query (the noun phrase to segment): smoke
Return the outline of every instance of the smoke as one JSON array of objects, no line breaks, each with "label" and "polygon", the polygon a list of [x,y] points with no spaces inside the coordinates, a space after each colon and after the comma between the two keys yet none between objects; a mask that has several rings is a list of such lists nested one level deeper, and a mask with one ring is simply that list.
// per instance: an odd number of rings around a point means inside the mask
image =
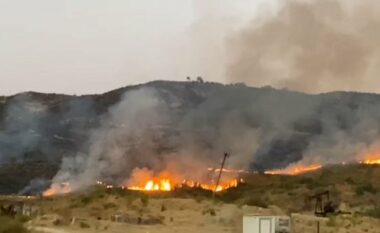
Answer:
[{"label": "smoke", "polygon": [[15,161],[20,161],[24,159],[24,153],[34,150],[38,147],[41,141],[41,132],[40,127],[43,122],[42,120],[46,115],[46,106],[34,100],[27,95],[19,95],[12,98],[5,108],[3,115],[2,129],[0,132],[0,144],[2,148],[0,151],[0,162]]},{"label": "smoke", "polygon": [[41,190],[44,190],[49,187],[50,181],[45,179],[37,178],[31,180],[28,186],[24,187],[23,189],[18,192],[18,195],[33,195],[37,193],[41,194]]},{"label": "smoke", "polygon": [[325,92],[338,90],[367,91],[379,92],[380,88],[378,84],[377,70],[380,60],[380,47],[378,43],[380,36],[379,24],[380,20],[379,12],[380,6],[379,2],[374,0],[362,1],[327,0],[323,1],[313,0],[287,0],[282,2],[282,6],[275,16],[264,19],[256,19],[243,29],[231,36],[227,48],[229,63],[227,72],[228,80],[234,82],[244,82],[251,85],[260,86],[270,85],[279,88],[285,88],[312,93]]},{"label": "smoke", "polygon": [[48,95],[30,92],[31,93],[22,93],[5,99],[0,107],[0,163],[40,161],[55,161],[62,156],[63,153],[69,154],[77,149],[87,137],[87,130],[96,124],[94,103],[91,98],[83,97],[76,97]]},{"label": "smoke", "polygon": [[68,183],[73,190],[79,190],[95,184],[98,180],[120,185],[132,185],[144,177],[164,177],[168,174],[178,181],[184,180],[211,181],[209,167],[219,167],[224,151],[230,152],[231,156],[227,161],[227,167],[239,169],[253,169],[263,170],[286,167],[295,164],[333,164],[358,160],[368,152],[374,151],[379,148],[380,128],[378,124],[380,120],[380,99],[375,95],[367,95],[351,93],[333,93],[321,95],[309,95],[295,92],[274,90],[269,88],[257,89],[240,86],[223,86],[216,84],[200,84],[194,83],[180,84],[173,83],[162,85],[149,85],[125,92],[120,101],[111,107],[101,118],[99,126],[90,131],[90,136],[77,155],[63,159],[61,168],[53,180],[53,187],[57,187],[61,184]]},{"label": "smoke", "polygon": [[106,116],[101,120],[101,125],[90,132],[88,142],[80,153],[73,157],[64,158],[61,169],[54,179],[54,183],[58,183],[69,182],[73,189],[78,189],[85,186],[86,187],[93,184],[98,180],[118,178],[128,175],[129,171],[134,168],[130,166],[147,163],[144,159],[149,153],[152,162],[156,159],[153,153],[153,142],[159,136],[157,130],[162,124],[165,124],[165,106],[157,99],[152,97],[152,92],[148,91],[133,92],[129,93],[115,106],[111,108]]},{"label": "smoke", "polygon": [[[241,85],[223,85],[212,83],[188,82],[184,83],[170,82],[156,82],[125,90],[124,94],[118,93],[112,106],[94,105],[92,101],[69,101],[65,104],[63,121],[59,117],[53,122],[59,122],[77,133],[59,134],[70,141],[70,145],[78,144],[79,148],[75,156],[64,156],[60,169],[54,178],[52,186],[66,192],[69,184],[72,190],[79,190],[95,184],[98,180],[117,185],[132,185],[144,177],[164,177],[168,175],[178,181],[186,179],[207,182],[214,179],[207,168],[219,168],[224,151],[232,153],[225,166],[235,169],[250,169],[265,170],[286,167],[290,165],[331,164],[360,160],[377,153],[380,147],[378,140],[380,136],[380,98],[376,95],[338,92],[318,95],[313,95],[270,88],[252,88]],[[35,127],[41,132],[45,132],[46,125]],[[76,140],[82,137],[80,132],[86,132],[86,140]],[[100,106],[107,110],[96,114]],[[92,124],[92,115],[96,115],[96,123]],[[104,95],[107,99],[116,94],[114,93]],[[39,183],[30,186],[42,187]],[[48,119],[54,119],[51,112]],[[55,142],[54,134],[50,134]]]},{"label": "smoke", "polygon": [[379,122],[380,118],[379,103],[374,101],[376,96],[367,96],[367,101],[363,102],[359,105],[352,103],[351,107],[346,105],[336,106],[330,109],[331,112],[325,112],[321,117],[321,134],[313,138],[304,153],[302,161],[307,163],[330,164],[338,164],[346,162],[358,161],[367,159],[372,156],[379,157],[379,148],[380,129]]},{"label": "smoke", "polygon": [[[184,113],[176,113],[183,103],[178,97],[162,89],[146,87],[126,92],[120,101],[112,107],[102,118],[100,126],[91,131],[88,141],[83,147],[81,152],[74,157],[64,157],[60,170],[54,178],[52,187],[57,187],[63,183],[70,183],[70,187],[74,190],[82,189],[95,184],[97,180],[105,181],[115,184],[133,184],[135,179],[143,177],[161,176],[166,173],[171,173],[178,181],[185,179],[201,181],[210,181],[208,167],[219,167],[224,151],[234,151],[227,165],[232,167],[247,168],[252,160],[253,152],[257,149],[260,131],[247,125],[235,111],[229,111],[226,118],[219,119],[220,129],[212,126],[207,127],[208,119],[199,120],[199,114],[204,107],[210,107],[209,103],[203,103],[199,107]],[[216,117],[208,109],[205,118]]]}]

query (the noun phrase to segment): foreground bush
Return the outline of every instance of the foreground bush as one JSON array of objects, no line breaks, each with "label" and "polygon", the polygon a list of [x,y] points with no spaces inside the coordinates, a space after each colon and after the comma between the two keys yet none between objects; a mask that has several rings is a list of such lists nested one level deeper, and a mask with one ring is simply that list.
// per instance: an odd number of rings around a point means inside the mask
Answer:
[{"label": "foreground bush", "polygon": [[367,213],[367,215],[375,218],[379,218],[380,220],[380,208],[378,207],[376,208],[375,208],[371,210],[367,211],[366,215]]},{"label": "foreground bush", "polygon": [[11,218],[3,216],[0,216],[0,233],[26,233],[29,231],[22,225],[24,224],[20,221],[15,220]]}]

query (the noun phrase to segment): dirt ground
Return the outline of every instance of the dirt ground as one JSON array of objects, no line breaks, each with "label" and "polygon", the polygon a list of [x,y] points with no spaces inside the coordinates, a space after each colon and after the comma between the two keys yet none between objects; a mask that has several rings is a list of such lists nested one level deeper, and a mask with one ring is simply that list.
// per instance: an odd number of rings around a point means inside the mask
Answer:
[{"label": "dirt ground", "polygon": [[[85,233],[96,232],[123,233],[127,232],[132,233],[215,233],[242,233],[242,215],[247,214],[281,215],[285,214],[282,210],[274,206],[268,208],[264,208],[249,206],[239,206],[232,204],[214,203],[208,200],[198,201],[190,199],[167,198],[169,199],[151,199],[148,204],[142,205],[140,200],[136,200],[127,207],[113,206],[108,208],[104,208],[104,202],[102,211],[96,204],[85,208],[79,208],[69,213],[64,213],[60,215],[55,213],[49,213],[49,209],[45,209],[46,213],[34,219],[28,223],[28,227],[34,232],[59,233]],[[316,218],[310,213],[292,214],[293,233],[316,233],[318,221],[320,225],[320,232],[327,233],[359,233],[363,232],[376,233],[380,233],[380,224],[379,220],[366,217],[351,215],[347,215],[328,218]],[[63,219],[66,214],[70,220]],[[108,200],[109,204],[116,200]],[[57,202],[52,205],[59,205]],[[140,217],[141,222],[137,223]]]}]

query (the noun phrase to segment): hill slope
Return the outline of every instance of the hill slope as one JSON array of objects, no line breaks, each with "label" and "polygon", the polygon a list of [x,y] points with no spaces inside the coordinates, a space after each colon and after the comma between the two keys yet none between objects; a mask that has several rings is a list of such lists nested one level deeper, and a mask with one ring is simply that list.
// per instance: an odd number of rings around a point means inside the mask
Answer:
[{"label": "hill slope", "polygon": [[[224,85],[216,83],[182,82],[155,81],[146,84],[122,88],[99,95],[74,96],[28,92],[8,97],[0,97],[0,162],[2,169],[9,176],[0,176],[0,192],[6,193],[17,192],[24,188],[32,180],[37,178],[51,179],[61,165],[62,158],[72,158],[82,153],[92,157],[93,147],[106,140],[104,132],[121,134],[121,137],[110,137],[124,154],[134,154],[128,158],[126,167],[118,170],[128,173],[136,166],[165,166],[159,162],[168,153],[201,154],[197,157],[192,158],[192,162],[208,158],[216,160],[221,152],[227,150],[233,154],[229,165],[259,170],[285,167],[291,163],[299,161],[321,161],[331,163],[353,160],[364,151],[376,148],[380,127],[380,95],[371,94],[338,92],[315,95],[269,88],[257,88],[240,85]],[[103,146],[102,156],[96,159],[106,160],[111,141]],[[118,177],[113,172],[107,176]]]}]

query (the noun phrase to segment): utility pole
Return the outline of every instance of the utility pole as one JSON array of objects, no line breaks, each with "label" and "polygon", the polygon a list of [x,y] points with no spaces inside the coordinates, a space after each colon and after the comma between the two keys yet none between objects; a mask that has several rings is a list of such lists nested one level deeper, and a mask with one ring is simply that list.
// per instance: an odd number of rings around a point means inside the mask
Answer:
[{"label": "utility pole", "polygon": [[317,224],[317,233],[320,233],[320,223],[318,219]]},{"label": "utility pole", "polygon": [[221,169],[220,167],[219,173],[216,184],[213,194],[213,201],[215,197],[215,194],[219,185],[219,184],[223,170],[226,160],[230,155],[229,153],[225,152],[224,151],[224,155],[221,165]]}]

